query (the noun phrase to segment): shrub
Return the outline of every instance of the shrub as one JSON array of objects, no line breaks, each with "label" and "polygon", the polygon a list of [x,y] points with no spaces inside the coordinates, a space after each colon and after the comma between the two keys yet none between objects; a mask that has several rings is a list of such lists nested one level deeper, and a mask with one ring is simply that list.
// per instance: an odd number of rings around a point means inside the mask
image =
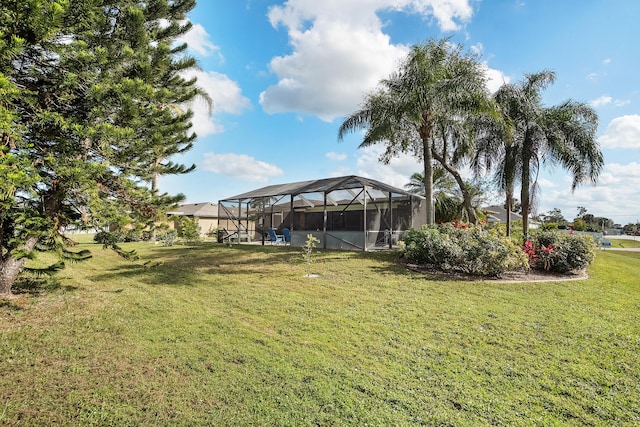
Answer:
[{"label": "shrub", "polygon": [[[532,240],[525,243],[523,250],[529,255],[532,268],[544,269],[549,271],[561,273],[567,273],[571,271],[583,269],[594,261],[596,244],[591,236],[585,235],[562,234],[555,232],[543,230],[532,234]],[[533,256],[530,254],[533,250]]]},{"label": "shrub", "polygon": [[177,238],[177,232],[174,230],[167,230],[157,236],[157,240],[161,242],[163,246],[168,247],[172,246],[175,242]]},{"label": "shrub", "polygon": [[200,229],[197,218],[180,217],[179,224],[178,236],[184,239],[188,242],[195,242],[201,239],[199,233]]},{"label": "shrub", "polygon": [[448,235],[443,233],[436,227],[425,227],[420,230],[416,230],[412,229],[407,232],[404,239],[405,246],[404,255],[407,259],[418,264],[424,264],[433,266],[444,270],[448,270],[453,268],[459,255],[456,247],[452,243]]},{"label": "shrub", "polygon": [[210,238],[217,238],[218,234],[218,229],[212,226],[211,226],[208,231],[207,230],[206,236]]},{"label": "shrub", "polygon": [[102,244],[105,248],[112,247],[118,243],[124,241],[124,237],[121,232],[116,232],[100,231],[94,236],[93,240],[97,243]]},{"label": "shrub", "polygon": [[406,235],[404,240],[405,244],[404,256],[412,262],[429,265],[444,271],[458,271],[474,275],[491,276],[498,276],[506,271],[515,269],[528,267],[526,256],[510,239],[496,231],[488,231],[478,226],[471,226],[467,228],[449,224],[431,227],[425,226],[420,230],[410,230]]},{"label": "shrub", "polygon": [[135,242],[142,241],[143,239],[143,234],[142,230],[138,229],[129,229],[125,231],[123,241],[126,242]]},{"label": "shrub", "polygon": [[583,235],[565,235],[560,246],[555,254],[554,269],[559,272],[564,273],[574,270],[584,269],[594,261],[596,244],[591,236]]},{"label": "shrub", "polygon": [[305,245],[302,247],[303,251],[302,255],[305,262],[306,268],[306,277],[311,277],[310,271],[310,267],[313,261],[312,258],[312,253],[318,243],[321,241],[312,234],[307,234],[307,239]]}]

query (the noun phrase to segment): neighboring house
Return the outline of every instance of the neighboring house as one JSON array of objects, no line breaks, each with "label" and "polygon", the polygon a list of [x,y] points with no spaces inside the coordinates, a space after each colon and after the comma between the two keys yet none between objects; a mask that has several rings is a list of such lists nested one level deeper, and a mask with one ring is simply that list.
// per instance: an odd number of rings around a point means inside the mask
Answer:
[{"label": "neighboring house", "polygon": [[184,204],[173,210],[167,213],[174,229],[179,229],[179,217],[185,217],[196,219],[198,220],[199,233],[203,237],[216,230],[218,226],[218,205],[210,202],[205,202],[201,203]]},{"label": "neighboring house", "polygon": [[[507,211],[503,206],[497,205],[481,208],[487,214],[487,223],[491,225],[498,223],[506,223]],[[522,216],[519,214],[512,211],[510,215],[510,221],[513,222],[522,221]],[[538,228],[539,225],[537,221],[530,219],[529,222],[529,228]]]}]

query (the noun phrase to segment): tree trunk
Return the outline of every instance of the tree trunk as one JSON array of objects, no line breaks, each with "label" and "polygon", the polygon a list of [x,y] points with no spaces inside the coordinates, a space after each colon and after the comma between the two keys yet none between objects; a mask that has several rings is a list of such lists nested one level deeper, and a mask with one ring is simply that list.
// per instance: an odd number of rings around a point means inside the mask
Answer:
[{"label": "tree trunk", "polygon": [[521,191],[520,197],[521,197],[522,214],[523,230],[523,241],[526,241],[528,238],[528,218],[530,206],[530,167],[529,160],[527,156],[523,156],[522,170]]},{"label": "tree trunk", "polygon": [[433,156],[444,168],[448,172],[453,176],[459,187],[463,196],[463,204],[464,208],[467,213],[468,219],[471,224],[477,224],[477,217],[474,209],[472,205],[471,195],[468,190],[467,186],[459,172],[453,167],[447,163],[444,157],[434,152]]},{"label": "tree trunk", "polygon": [[424,184],[426,203],[427,203],[426,210],[426,224],[431,225],[435,223],[435,210],[433,188],[433,173],[432,154],[429,141],[423,141],[424,176]]},{"label": "tree trunk", "polygon": [[431,147],[431,141],[433,128],[428,110],[423,113],[423,123],[418,130],[422,141],[423,159],[424,165],[424,187],[427,206],[426,207],[426,225],[433,225],[435,222],[435,208],[433,186],[433,155]]},{"label": "tree trunk", "polygon": [[[151,183],[151,189],[154,196],[158,190],[158,186],[159,174],[155,169],[152,174]],[[156,218],[154,218],[150,226],[150,241],[156,242],[157,238]],[[156,168],[159,165],[160,159],[158,159],[155,164]]]},{"label": "tree trunk", "polygon": [[[27,258],[23,257],[19,259],[14,258],[9,253],[0,261],[0,295],[10,295],[13,284],[15,283],[27,260]],[[38,238],[32,237],[26,240],[24,245],[19,248],[29,253],[35,248]]]},{"label": "tree trunk", "polygon": [[507,190],[506,199],[506,235],[509,236],[511,235],[511,215],[512,197],[512,190]]}]

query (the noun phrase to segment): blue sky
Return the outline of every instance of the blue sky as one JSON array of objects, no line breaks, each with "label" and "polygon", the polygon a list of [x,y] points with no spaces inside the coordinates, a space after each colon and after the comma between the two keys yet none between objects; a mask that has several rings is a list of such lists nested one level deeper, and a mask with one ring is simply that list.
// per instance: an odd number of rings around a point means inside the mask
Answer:
[{"label": "blue sky", "polygon": [[558,73],[556,83],[544,92],[544,104],[554,105],[568,99],[590,103],[600,115],[598,139],[607,162],[596,186],[584,185],[571,194],[569,175],[559,168],[545,167],[539,178],[541,190],[537,198],[537,213],[560,208],[567,219],[573,219],[580,205],[596,216],[606,216],[623,225],[640,219],[640,31],[637,19],[640,14],[640,0],[313,0],[201,0],[189,16],[195,27],[185,38],[191,54],[199,60],[198,82],[214,101],[213,115],[208,116],[203,102],[194,103],[194,129],[199,136],[192,151],[173,160],[197,164],[197,170],[187,175],[161,178],[160,187],[164,192],[185,194],[188,202],[214,202],[265,185],[353,174],[377,179],[402,188],[411,174],[422,169],[410,156],[402,156],[385,165],[377,161],[382,148],[358,149],[361,135],[356,133],[339,143],[336,133],[344,116],[356,110],[367,93],[374,89],[378,81],[392,73],[411,46],[432,38],[446,37],[480,54],[490,76],[488,87],[494,91],[501,83],[521,81],[523,74],[549,69]]}]

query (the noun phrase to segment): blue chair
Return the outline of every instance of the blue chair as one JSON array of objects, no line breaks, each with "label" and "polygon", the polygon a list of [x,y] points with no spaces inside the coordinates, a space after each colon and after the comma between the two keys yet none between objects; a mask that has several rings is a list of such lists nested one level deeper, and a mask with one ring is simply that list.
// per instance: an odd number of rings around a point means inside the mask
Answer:
[{"label": "blue chair", "polygon": [[276,244],[276,245],[280,244],[281,241],[282,243],[282,236],[278,236],[272,227],[269,227],[268,231],[271,241],[272,244]]},{"label": "blue chair", "polygon": [[283,228],[283,238],[286,246],[286,244],[289,244],[290,246],[291,240],[291,234],[289,229],[287,228]]}]

